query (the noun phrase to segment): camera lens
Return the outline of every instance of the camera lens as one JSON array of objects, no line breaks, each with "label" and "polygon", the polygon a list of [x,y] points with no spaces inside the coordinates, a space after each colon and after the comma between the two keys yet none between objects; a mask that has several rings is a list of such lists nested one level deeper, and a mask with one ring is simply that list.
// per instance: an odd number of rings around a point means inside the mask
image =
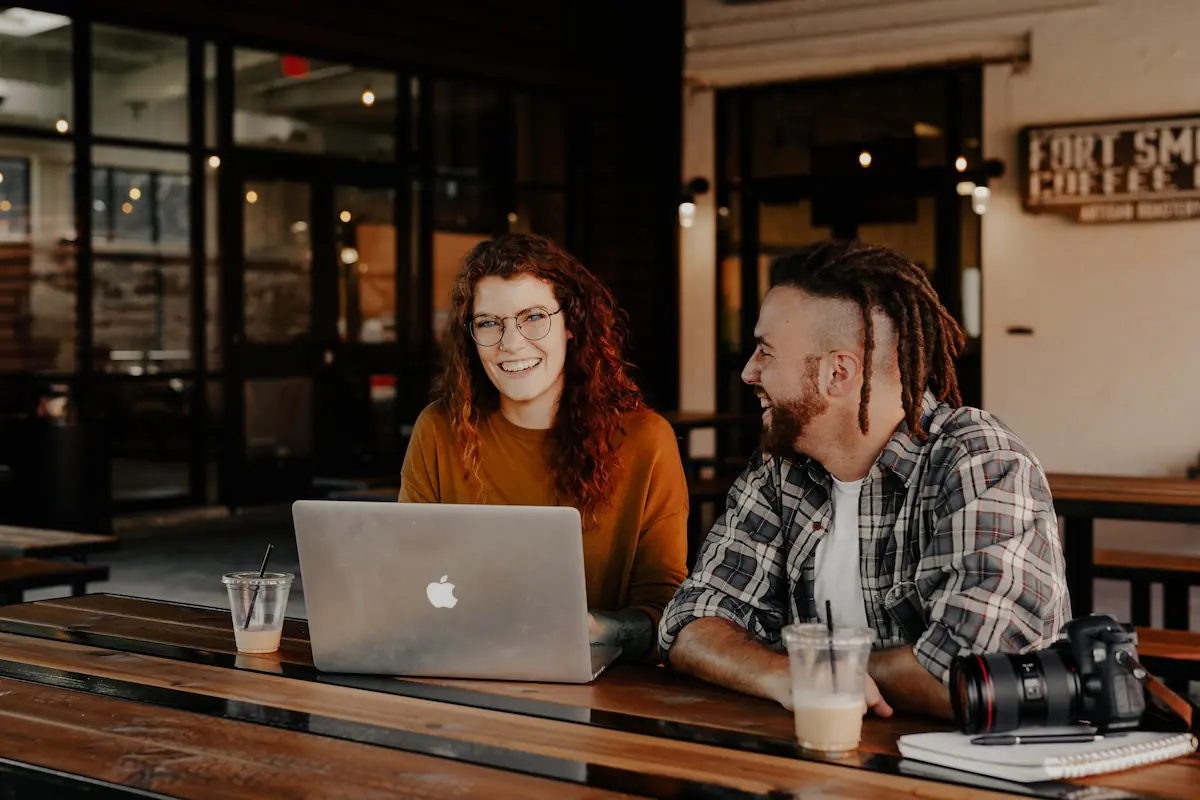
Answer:
[{"label": "camera lens", "polygon": [[1053,647],[1020,655],[999,653],[963,656],[953,660],[950,678],[950,695],[956,722],[962,731],[969,734],[1008,731],[1023,726],[1050,726],[1065,725],[1074,721],[1080,709],[1081,699],[1077,670],[1069,651]]}]

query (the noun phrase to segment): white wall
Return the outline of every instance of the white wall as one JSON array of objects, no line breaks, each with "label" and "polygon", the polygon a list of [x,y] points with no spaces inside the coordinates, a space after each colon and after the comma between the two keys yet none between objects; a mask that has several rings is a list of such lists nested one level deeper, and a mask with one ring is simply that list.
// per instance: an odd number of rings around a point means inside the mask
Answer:
[{"label": "white wall", "polygon": [[[993,188],[993,203],[983,221],[984,329],[984,403],[1017,429],[1050,470],[1133,475],[1179,475],[1200,453],[1200,369],[1200,221],[1083,225],[1055,217],[1025,214],[1020,206],[1016,172],[1018,130],[1022,125],[1200,112],[1200,48],[1194,36],[1200,28],[1200,4],[1184,0],[1107,0],[1099,7],[1074,19],[1039,19],[1031,30],[1031,61],[1027,69],[996,65],[985,68],[985,154],[1005,160],[1011,170]],[[1008,336],[1004,329],[1015,324],[1034,328],[1034,336]]]}]

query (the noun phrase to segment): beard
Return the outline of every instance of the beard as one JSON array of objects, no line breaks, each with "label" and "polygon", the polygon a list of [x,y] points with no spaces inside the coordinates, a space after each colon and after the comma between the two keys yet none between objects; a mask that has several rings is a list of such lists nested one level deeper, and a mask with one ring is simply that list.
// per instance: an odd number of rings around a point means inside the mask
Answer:
[{"label": "beard", "polygon": [[[814,420],[823,414],[828,408],[828,402],[821,394],[818,383],[820,365],[818,359],[807,363],[801,392],[798,397],[780,401],[772,401],[770,407],[770,421],[764,424],[761,439],[761,448],[764,453],[772,456],[784,458],[794,457],[797,453],[796,444]],[[758,392],[760,398],[766,395]]]}]

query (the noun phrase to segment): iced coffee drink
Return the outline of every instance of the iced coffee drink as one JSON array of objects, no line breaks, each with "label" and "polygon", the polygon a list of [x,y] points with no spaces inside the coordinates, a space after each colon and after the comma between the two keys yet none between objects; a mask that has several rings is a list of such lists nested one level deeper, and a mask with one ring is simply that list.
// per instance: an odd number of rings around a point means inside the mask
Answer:
[{"label": "iced coffee drink", "polygon": [[869,628],[835,628],[832,632],[823,624],[799,624],[784,628],[783,635],[788,650],[793,692],[793,704],[797,742],[804,749],[827,754],[843,754],[857,749],[861,736],[862,722],[866,709],[864,692],[867,663],[875,637]]}]

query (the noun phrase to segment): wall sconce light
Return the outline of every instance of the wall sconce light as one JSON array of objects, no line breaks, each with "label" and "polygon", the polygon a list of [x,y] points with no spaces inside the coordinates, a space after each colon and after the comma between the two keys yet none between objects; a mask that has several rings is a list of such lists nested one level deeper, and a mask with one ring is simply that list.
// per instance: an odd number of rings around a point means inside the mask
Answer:
[{"label": "wall sconce light", "polygon": [[682,228],[691,228],[694,221],[696,210],[696,197],[708,193],[710,186],[709,181],[701,176],[690,180],[683,189],[681,194],[678,213],[679,217],[679,223]]}]

